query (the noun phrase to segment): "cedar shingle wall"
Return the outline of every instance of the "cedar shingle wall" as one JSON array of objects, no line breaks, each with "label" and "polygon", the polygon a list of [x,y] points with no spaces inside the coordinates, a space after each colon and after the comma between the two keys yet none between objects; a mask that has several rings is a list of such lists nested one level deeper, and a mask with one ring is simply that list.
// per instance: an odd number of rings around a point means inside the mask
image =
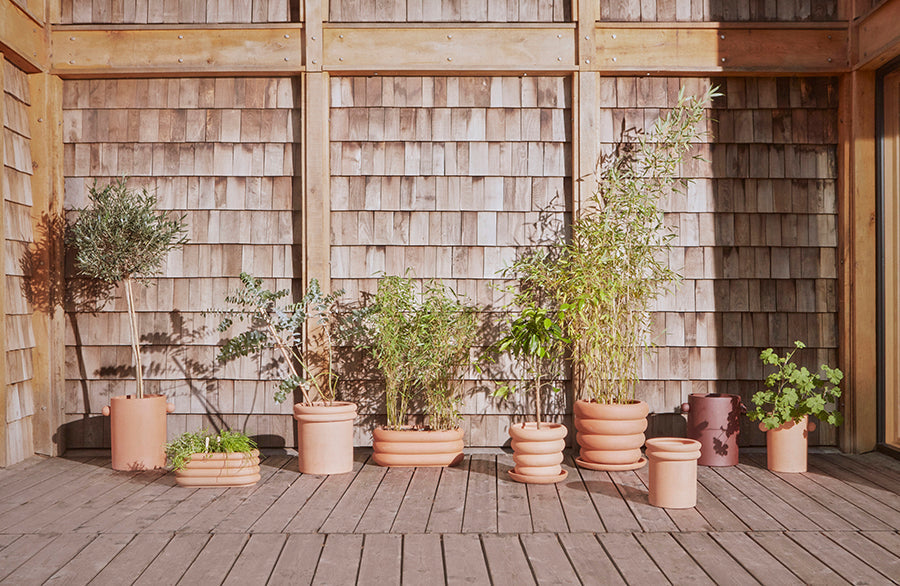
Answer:
[{"label": "cedar shingle wall", "polygon": [[333,22],[563,22],[571,19],[571,0],[353,0],[332,0],[329,7],[330,11],[329,20]]},{"label": "cedar shingle wall", "polygon": [[791,22],[828,21],[838,19],[837,10],[838,0],[601,0],[599,4],[598,20],[605,21],[640,22],[676,22],[729,21],[787,21]]},{"label": "cedar shingle wall", "polygon": [[[203,310],[223,306],[226,293],[238,286],[237,275],[243,270],[265,279],[269,287],[288,288],[293,285],[295,227],[293,223],[294,159],[299,148],[295,82],[289,79],[205,79],[65,81],[64,89],[66,208],[86,206],[86,189],[95,179],[102,184],[117,176],[128,175],[130,184],[155,190],[162,208],[188,217],[190,243],[171,255],[153,286],[136,290],[148,392],[165,393],[176,406],[176,413],[168,418],[170,436],[223,421],[254,434],[292,438],[289,404],[275,405],[272,382],[260,382],[261,361],[249,359],[223,366],[214,363],[217,317],[200,315]],[[134,391],[125,300],[119,295],[93,314],[70,302],[67,309],[66,402],[69,447],[108,446],[108,426],[98,414],[110,397]],[[263,439],[262,444],[278,444],[280,440]]]},{"label": "cedar shingle wall", "polygon": [[3,332],[7,369],[4,377],[6,409],[6,436],[4,440],[7,465],[33,455],[32,426],[31,417],[34,412],[32,350],[35,344],[31,321],[32,307],[26,295],[26,281],[30,276],[27,259],[29,246],[33,241],[31,218],[32,204],[31,177],[32,173],[31,138],[28,113],[30,98],[26,74],[7,61],[0,59],[4,68],[0,96],[4,101],[4,117],[1,128],[4,145],[2,200],[5,221],[4,262],[4,285],[6,314]]},{"label": "cedar shingle wall", "polygon": [[292,20],[292,13],[296,16],[298,9],[298,0],[61,0],[61,23],[67,24],[193,24],[286,22]]}]

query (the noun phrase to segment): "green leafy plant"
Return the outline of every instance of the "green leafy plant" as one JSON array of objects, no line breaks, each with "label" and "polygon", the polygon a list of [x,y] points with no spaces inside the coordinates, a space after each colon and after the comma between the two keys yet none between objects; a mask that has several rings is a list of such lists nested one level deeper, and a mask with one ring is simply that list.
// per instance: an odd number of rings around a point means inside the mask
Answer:
[{"label": "green leafy plant", "polygon": [[215,434],[207,430],[202,430],[198,432],[187,432],[182,434],[171,443],[166,444],[165,448],[173,470],[182,470],[195,454],[228,453],[248,453],[257,448],[256,443],[245,434],[241,432],[224,429]]},{"label": "green leafy plant", "polygon": [[774,429],[790,421],[797,422],[807,415],[813,415],[821,421],[837,426],[842,424],[844,416],[833,406],[841,395],[840,384],[844,376],[841,370],[824,364],[820,367],[822,374],[811,372],[805,367],[799,367],[792,359],[797,351],[806,347],[802,341],[794,341],[795,349],[781,357],[770,347],[761,353],[760,358],[764,364],[773,366],[777,369],[765,378],[766,390],[755,393],[752,399],[755,408],[747,412],[750,419],[761,421],[767,429]]},{"label": "green leafy plant", "polygon": [[[279,384],[275,394],[275,401],[281,403],[299,387],[304,404],[319,402],[331,403],[335,400],[337,380],[333,367],[333,341],[332,326],[335,316],[337,299],[343,294],[341,290],[325,295],[316,279],[311,279],[304,295],[299,302],[281,304],[290,292],[286,289],[273,292],[263,287],[262,280],[242,272],[239,277],[243,287],[226,297],[226,302],[237,307],[219,312],[225,315],[217,329],[223,333],[234,325],[235,320],[248,322],[249,329],[227,340],[219,351],[218,360],[223,362],[255,354],[267,349],[274,349],[282,356],[287,373]],[[317,348],[311,351],[304,350],[306,330],[316,326],[320,327]]]},{"label": "green leafy plant", "polygon": [[148,278],[158,273],[168,253],[187,242],[185,218],[170,219],[166,213],[156,211],[157,198],[145,188],[138,190],[130,189],[123,178],[100,188],[95,182],[88,192],[90,206],[77,210],[77,220],[69,227],[68,242],[75,252],[75,267],[82,276],[112,284],[123,282],[127,301],[132,347],[136,370],[137,394],[141,399],[144,395],[143,372],[140,353],[138,322],[134,304],[133,281],[149,285]]}]

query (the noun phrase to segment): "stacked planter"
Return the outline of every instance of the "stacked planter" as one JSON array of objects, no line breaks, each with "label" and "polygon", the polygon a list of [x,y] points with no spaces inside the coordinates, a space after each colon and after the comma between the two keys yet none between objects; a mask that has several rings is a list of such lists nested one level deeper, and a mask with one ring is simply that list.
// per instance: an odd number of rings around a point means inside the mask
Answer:
[{"label": "stacked planter", "polygon": [[567,472],[560,467],[564,457],[562,451],[565,447],[565,440],[568,430],[564,425],[556,423],[542,423],[539,430],[535,422],[510,425],[511,446],[514,451],[515,468],[508,473],[512,479],[519,482],[537,484],[548,484],[558,482],[566,478]]},{"label": "stacked planter", "polygon": [[619,404],[599,403],[577,400],[574,407],[576,438],[580,448],[580,457],[575,461],[579,466],[590,469],[610,471],[639,469],[647,463],[641,452],[645,439],[644,432],[648,426],[647,417],[649,410],[647,403],[641,401]]}]

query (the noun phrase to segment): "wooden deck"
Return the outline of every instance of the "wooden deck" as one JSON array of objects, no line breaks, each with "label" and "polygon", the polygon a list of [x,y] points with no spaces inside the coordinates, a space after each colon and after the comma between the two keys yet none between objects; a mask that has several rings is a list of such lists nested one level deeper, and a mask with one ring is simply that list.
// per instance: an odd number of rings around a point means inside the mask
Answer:
[{"label": "wooden deck", "polygon": [[108,457],[34,458],[0,471],[0,581],[4,584],[264,584],[386,584],[669,583],[769,584],[898,583],[900,570],[900,462],[878,454],[851,456],[825,452],[812,455],[808,474],[772,474],[764,468],[764,454],[747,454],[737,468],[701,468],[697,508],[667,511],[649,506],[646,493],[647,471],[607,473],[576,469],[568,461],[569,479],[555,486],[526,486],[507,480],[512,457],[501,453],[470,453],[459,467],[444,469],[384,469],[368,462],[369,453],[358,450],[353,474],[323,477],[298,474],[295,457],[276,455],[264,459],[262,481],[249,489],[187,489],[174,486],[173,475],[160,472],[136,474],[112,472]]}]

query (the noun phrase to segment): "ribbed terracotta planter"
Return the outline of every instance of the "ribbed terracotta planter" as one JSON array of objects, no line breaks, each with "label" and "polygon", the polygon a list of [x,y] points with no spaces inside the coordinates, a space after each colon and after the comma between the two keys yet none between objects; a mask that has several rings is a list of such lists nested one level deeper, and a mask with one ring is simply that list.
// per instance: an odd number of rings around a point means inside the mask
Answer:
[{"label": "ribbed terracotta planter", "polygon": [[404,429],[398,430],[379,427],[373,431],[373,460],[381,466],[400,467],[424,467],[449,466],[459,463],[463,457],[463,430],[459,428],[454,430],[424,430]]},{"label": "ribbed terracotta planter", "polygon": [[556,483],[566,478],[567,472],[559,466],[563,460],[562,451],[565,447],[565,438],[568,432],[564,425],[557,423],[542,423],[539,430],[535,421],[522,424],[512,424],[509,429],[515,467],[508,475],[517,482],[540,484]]},{"label": "ribbed terracotta planter", "polygon": [[696,507],[697,491],[697,461],[701,454],[701,442],[684,438],[653,438],[646,440],[646,454],[649,461],[649,503],[657,507],[679,509]]},{"label": "ribbed terracotta planter", "polygon": [[256,484],[260,479],[259,456],[258,449],[251,452],[194,454],[186,464],[184,468],[175,472],[176,483],[180,486],[196,488],[203,487],[235,487],[250,486]]},{"label": "ribbed terracotta planter", "polygon": [[701,455],[697,464],[705,466],[732,466],[737,464],[739,460],[738,438],[740,429],[740,415],[743,409],[740,396],[732,394],[690,394],[687,403],[681,404],[682,412],[687,413],[687,437],[701,442]]},{"label": "ribbed terracotta planter", "polygon": [[767,440],[767,466],[769,470],[776,472],[798,473],[807,472],[808,432],[814,431],[816,427],[815,423],[808,421],[808,417],[804,416],[798,423],[791,421],[777,428],[768,431],[761,422],[759,426],[760,430],[766,432]]},{"label": "ribbed terracotta planter", "polygon": [[163,395],[145,395],[142,399],[130,395],[111,397],[109,406],[103,406],[102,414],[110,417],[112,469],[122,471],[139,471],[165,467],[166,462],[165,447],[167,437],[166,432],[166,414],[175,410],[174,404],[167,402]]},{"label": "ribbed terracotta planter", "polygon": [[647,463],[640,451],[645,439],[644,432],[647,427],[648,404],[642,401],[620,404],[607,404],[577,400],[574,407],[575,425],[577,432],[576,439],[580,447],[580,456],[575,462],[582,467],[597,470],[631,470],[641,468]]},{"label": "ribbed terracotta planter", "polygon": [[356,404],[348,402],[335,402],[330,404],[320,403],[309,405],[300,403],[294,404],[294,417],[297,421],[298,439],[298,465],[300,473],[311,474],[338,474],[351,472],[353,465],[353,426],[357,411]]}]

